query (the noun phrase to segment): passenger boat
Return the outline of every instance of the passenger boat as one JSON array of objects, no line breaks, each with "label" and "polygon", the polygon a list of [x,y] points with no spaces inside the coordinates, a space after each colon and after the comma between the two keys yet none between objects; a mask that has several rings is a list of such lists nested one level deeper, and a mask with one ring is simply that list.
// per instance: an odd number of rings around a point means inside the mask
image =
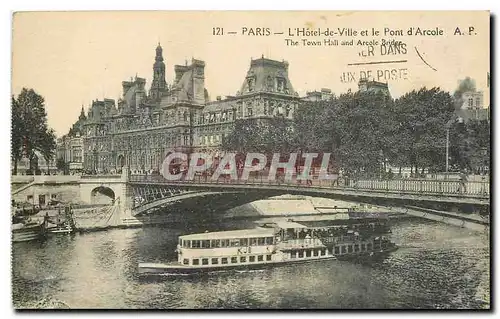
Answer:
[{"label": "passenger boat", "polygon": [[184,274],[235,269],[256,269],[284,265],[293,263],[314,262],[325,260],[347,259],[353,257],[378,255],[395,250],[396,246],[385,236],[376,234],[372,235],[368,234],[361,235],[357,232],[343,228],[330,228],[314,229],[293,221],[287,221],[268,224],[252,229],[200,233],[180,236],[177,248],[177,260],[169,263],[139,263],[138,269],[140,274],[162,273],[179,273]]}]

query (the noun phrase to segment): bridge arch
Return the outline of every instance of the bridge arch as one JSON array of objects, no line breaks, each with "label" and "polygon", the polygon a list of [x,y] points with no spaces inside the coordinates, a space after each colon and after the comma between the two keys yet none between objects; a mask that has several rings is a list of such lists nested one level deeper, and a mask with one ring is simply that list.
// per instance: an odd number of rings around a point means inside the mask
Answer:
[{"label": "bridge arch", "polygon": [[200,189],[196,190],[184,190],[177,193],[171,193],[166,196],[159,196],[149,195],[143,202],[135,201],[132,208],[134,216],[153,213],[157,210],[168,206],[173,210],[184,210],[223,211],[256,201],[275,196],[283,195],[287,192],[277,191],[256,191],[234,190]]},{"label": "bridge arch", "polygon": [[91,204],[112,204],[116,198],[116,195],[114,191],[109,187],[103,186],[99,186],[92,189],[91,194]]}]

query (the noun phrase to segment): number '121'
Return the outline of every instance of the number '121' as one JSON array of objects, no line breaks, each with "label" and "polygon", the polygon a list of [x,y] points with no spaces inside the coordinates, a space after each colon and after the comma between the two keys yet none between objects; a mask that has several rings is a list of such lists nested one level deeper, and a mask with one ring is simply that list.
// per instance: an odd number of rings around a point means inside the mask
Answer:
[{"label": "number '121'", "polygon": [[220,35],[224,35],[224,29],[221,27],[214,27],[213,30],[213,35],[217,36]]}]

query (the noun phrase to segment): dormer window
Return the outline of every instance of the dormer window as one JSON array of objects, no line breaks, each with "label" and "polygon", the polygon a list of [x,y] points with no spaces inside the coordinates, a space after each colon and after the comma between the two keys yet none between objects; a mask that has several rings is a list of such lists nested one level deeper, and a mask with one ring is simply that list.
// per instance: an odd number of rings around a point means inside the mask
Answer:
[{"label": "dormer window", "polygon": [[270,92],[274,91],[274,82],[272,77],[270,76],[268,76],[266,80],[266,85],[267,91],[271,91]]},{"label": "dormer window", "polygon": [[248,90],[249,92],[253,92],[255,88],[255,79],[253,77],[249,77],[248,79],[247,77],[247,82]]},{"label": "dormer window", "polygon": [[280,92],[285,92],[286,88],[286,82],[284,78],[277,78],[277,91]]}]

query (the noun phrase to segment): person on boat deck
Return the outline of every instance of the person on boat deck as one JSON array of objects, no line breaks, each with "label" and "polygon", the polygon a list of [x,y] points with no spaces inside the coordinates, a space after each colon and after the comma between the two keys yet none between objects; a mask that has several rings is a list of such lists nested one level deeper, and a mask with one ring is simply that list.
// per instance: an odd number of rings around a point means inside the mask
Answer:
[{"label": "person on boat deck", "polygon": [[306,242],[309,242],[311,240],[311,236],[308,234],[306,234],[305,239]]}]

